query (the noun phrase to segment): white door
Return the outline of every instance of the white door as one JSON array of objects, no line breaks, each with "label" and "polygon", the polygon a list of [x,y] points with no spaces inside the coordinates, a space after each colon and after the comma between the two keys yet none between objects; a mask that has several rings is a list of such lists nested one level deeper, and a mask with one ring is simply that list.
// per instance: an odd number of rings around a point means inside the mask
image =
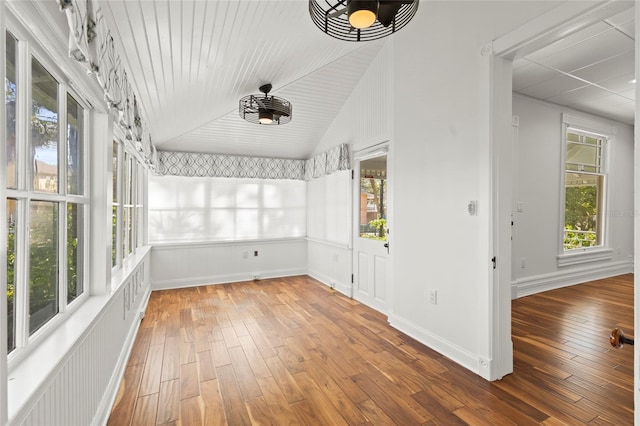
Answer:
[{"label": "white door", "polygon": [[356,152],[354,164],[354,225],[353,264],[353,298],[383,313],[388,313],[390,275],[389,248],[388,236],[389,232],[388,213],[389,209],[388,198],[388,180],[387,155],[386,149],[359,156]]}]

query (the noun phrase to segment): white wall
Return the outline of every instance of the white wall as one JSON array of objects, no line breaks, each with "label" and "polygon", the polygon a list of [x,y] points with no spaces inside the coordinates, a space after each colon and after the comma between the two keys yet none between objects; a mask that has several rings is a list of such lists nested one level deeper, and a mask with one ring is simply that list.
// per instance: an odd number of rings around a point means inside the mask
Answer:
[{"label": "white wall", "polygon": [[387,41],[362,77],[332,124],[323,136],[314,151],[313,156],[332,148],[342,143],[348,143],[352,152],[389,140],[391,135],[392,123],[391,113],[392,109],[392,77],[393,47],[391,43]]},{"label": "white wall", "polygon": [[[352,180],[350,171],[344,171],[309,181],[307,187],[308,267],[309,275],[345,294],[351,296],[352,292],[351,276],[352,272]],[[390,140],[391,131],[391,92],[392,82],[391,77],[393,56],[391,43],[387,41],[371,64],[316,148],[313,155],[323,152],[341,143],[346,143],[350,145],[351,155],[355,151]]]},{"label": "white wall", "polygon": [[351,194],[351,170],[339,171],[307,182],[307,230],[308,252],[308,274],[313,277],[347,295],[351,296]]},{"label": "white wall", "polygon": [[155,290],[252,280],[256,276],[260,278],[280,277],[307,274],[307,244],[305,238],[289,239],[266,240],[175,244],[155,245],[152,250],[151,259],[152,268],[151,273],[152,289]]},{"label": "white wall", "polygon": [[[491,177],[490,139],[487,120],[491,99],[488,93],[488,61],[480,55],[483,45],[535,16],[541,6],[535,2],[429,2],[422,5],[413,22],[394,36],[394,102],[392,143],[394,176],[394,264],[391,324],[470,369],[488,378],[495,355],[490,348],[492,322],[487,304],[492,300],[490,233],[490,187]],[[477,217],[467,214],[468,200],[479,200]],[[437,290],[437,305],[428,303],[427,289]]]},{"label": "white wall", "polygon": [[[513,293],[515,297],[598,278],[633,272],[633,131],[630,126],[519,95],[513,95],[513,114],[519,117],[517,136],[514,183],[515,187],[514,202],[522,204],[522,212],[514,211],[514,260]],[[608,244],[613,250],[611,259],[570,266],[558,266],[557,260],[559,239],[561,199],[560,181],[563,168],[561,157],[564,146],[562,135],[562,113],[567,113],[615,128],[615,137],[609,148],[608,208],[605,213]]]}]

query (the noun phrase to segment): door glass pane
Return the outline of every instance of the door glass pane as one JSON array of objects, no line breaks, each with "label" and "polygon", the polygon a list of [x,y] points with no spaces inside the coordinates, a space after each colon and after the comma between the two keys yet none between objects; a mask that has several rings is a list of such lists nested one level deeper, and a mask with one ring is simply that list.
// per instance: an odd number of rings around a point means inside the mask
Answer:
[{"label": "door glass pane", "polygon": [[32,186],[35,191],[50,192],[58,192],[58,83],[35,58],[32,58],[32,106],[31,129],[31,175],[33,179]]},{"label": "door glass pane", "polygon": [[32,334],[58,313],[58,252],[57,248],[58,234],[58,204],[54,202],[32,201],[30,205],[30,218],[29,241],[30,254],[29,263],[29,329]]},{"label": "door glass pane", "polygon": [[67,190],[68,194],[83,195],[83,179],[82,158],[83,154],[84,110],[79,104],[71,95],[67,94]]},{"label": "door glass pane", "polygon": [[6,184],[8,188],[17,188],[17,174],[16,163],[17,159],[16,140],[16,107],[17,97],[16,74],[16,69],[17,41],[8,31],[6,34],[6,64],[5,87],[6,125]]},{"label": "door glass pane", "polygon": [[83,225],[83,205],[79,204],[69,203],[67,206],[67,296],[67,302],[70,302],[83,293]]},{"label": "door glass pane", "polygon": [[7,295],[8,329],[8,352],[11,352],[15,347],[15,271],[16,249],[16,216],[17,201],[14,199],[7,199],[7,275]]},{"label": "door glass pane", "polygon": [[360,237],[365,238],[381,240],[386,240],[387,196],[387,154],[381,156],[360,161]]}]

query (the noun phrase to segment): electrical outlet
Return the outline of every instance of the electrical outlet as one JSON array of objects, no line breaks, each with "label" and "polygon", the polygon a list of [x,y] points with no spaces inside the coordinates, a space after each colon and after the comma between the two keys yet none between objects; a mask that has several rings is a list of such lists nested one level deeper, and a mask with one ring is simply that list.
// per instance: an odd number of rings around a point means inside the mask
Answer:
[{"label": "electrical outlet", "polygon": [[521,258],[521,268],[524,269],[526,268],[526,260],[525,258]]},{"label": "electrical outlet", "polygon": [[258,251],[256,251],[258,250],[254,251],[254,257],[257,257],[258,255]]},{"label": "electrical outlet", "polygon": [[436,303],[437,305],[437,290],[433,289],[428,289],[429,304],[430,303],[435,305]]}]

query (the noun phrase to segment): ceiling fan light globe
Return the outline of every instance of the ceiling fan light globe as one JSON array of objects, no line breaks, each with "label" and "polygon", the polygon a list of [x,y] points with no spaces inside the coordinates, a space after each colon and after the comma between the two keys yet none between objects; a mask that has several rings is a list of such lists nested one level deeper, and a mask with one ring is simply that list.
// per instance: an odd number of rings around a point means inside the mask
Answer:
[{"label": "ceiling fan light globe", "polygon": [[360,10],[353,13],[349,16],[349,22],[354,28],[358,29],[362,29],[370,27],[374,23],[376,19],[376,15],[372,12],[368,10]]},{"label": "ceiling fan light globe", "polygon": [[350,24],[353,28],[360,29],[368,28],[375,23],[377,15],[378,2],[374,0],[351,0],[348,4],[348,19]]},{"label": "ceiling fan light globe", "polygon": [[273,115],[274,114],[269,111],[265,111],[261,110],[260,112],[259,110],[259,123],[261,124],[268,125],[272,123],[273,121]]}]

